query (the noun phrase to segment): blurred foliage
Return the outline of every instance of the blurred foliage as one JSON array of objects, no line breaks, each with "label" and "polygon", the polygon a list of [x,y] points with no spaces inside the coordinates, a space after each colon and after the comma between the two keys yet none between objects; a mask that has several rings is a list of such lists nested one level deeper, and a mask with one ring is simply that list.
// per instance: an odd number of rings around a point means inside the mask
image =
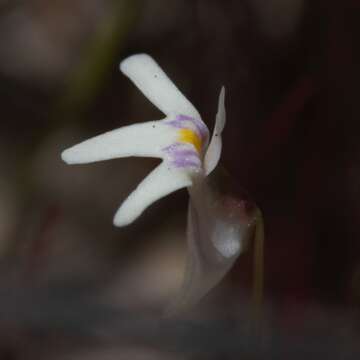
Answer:
[{"label": "blurred foliage", "polygon": [[112,67],[118,63],[115,56],[118,54],[120,49],[124,47],[129,33],[134,25],[134,22],[139,11],[139,1],[121,0],[119,1],[114,1],[110,4],[111,8],[110,15],[103,19],[98,25],[98,29],[83,54],[81,62],[69,77],[67,88],[64,93],[64,97],[60,101],[59,108],[55,112],[68,121],[74,122],[74,115],[77,115],[89,106],[98,94],[100,89],[106,84],[112,71]]}]

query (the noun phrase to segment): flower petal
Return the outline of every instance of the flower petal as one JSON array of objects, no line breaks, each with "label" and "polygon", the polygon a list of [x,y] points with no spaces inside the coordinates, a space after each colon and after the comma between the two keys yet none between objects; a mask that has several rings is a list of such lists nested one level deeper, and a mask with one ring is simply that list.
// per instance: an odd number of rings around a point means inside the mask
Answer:
[{"label": "flower petal", "polygon": [[132,156],[147,157],[163,157],[162,149],[176,140],[177,133],[173,129],[166,125],[161,121],[151,121],[149,122],[127,126],[114,130],[87,140],[64,151],[61,156],[64,161],[69,164],[77,164],[93,162],[115,158],[119,158]]},{"label": "flower petal", "polygon": [[166,115],[175,114],[182,114],[194,117],[200,119],[199,113],[186,97],[184,96],[154,60],[153,58],[146,54],[137,54],[129,57],[120,63],[120,70],[133,81],[133,82],[148,99]]},{"label": "flower petal", "polygon": [[184,171],[172,167],[164,161],[150,173],[126,199],[118,210],[114,218],[114,225],[119,226],[124,226],[129,224],[142,214],[143,211],[150,205],[161,198],[179,189],[190,186],[192,184],[190,176]]},{"label": "flower petal", "polygon": [[218,108],[214,129],[211,141],[207,150],[205,157],[204,164],[206,175],[210,174],[214,170],[218,163],[221,155],[222,143],[221,134],[224,128],[226,120],[225,103],[225,89],[226,88],[222,87],[219,97]]}]

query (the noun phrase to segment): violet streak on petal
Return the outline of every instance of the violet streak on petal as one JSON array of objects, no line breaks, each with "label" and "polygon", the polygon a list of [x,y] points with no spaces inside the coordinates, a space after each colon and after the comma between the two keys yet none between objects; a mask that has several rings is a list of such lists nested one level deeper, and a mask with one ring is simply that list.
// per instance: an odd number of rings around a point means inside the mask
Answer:
[{"label": "violet streak on petal", "polygon": [[201,138],[203,142],[204,141],[207,140],[209,136],[209,132],[207,126],[200,120],[186,115],[180,114],[173,119],[165,122],[167,124],[179,129],[184,129],[189,127],[189,125],[194,127],[194,129]]},{"label": "violet streak on petal", "polygon": [[177,168],[196,168],[196,169],[200,168],[201,164],[200,160],[198,159],[180,158],[176,159],[171,163]]},{"label": "violet streak on petal", "polygon": [[197,169],[201,167],[201,160],[199,159],[199,155],[195,149],[191,148],[186,144],[180,143],[175,143],[171,145],[166,147],[162,151],[166,154],[171,165],[175,166],[176,168],[180,168],[193,167]]}]

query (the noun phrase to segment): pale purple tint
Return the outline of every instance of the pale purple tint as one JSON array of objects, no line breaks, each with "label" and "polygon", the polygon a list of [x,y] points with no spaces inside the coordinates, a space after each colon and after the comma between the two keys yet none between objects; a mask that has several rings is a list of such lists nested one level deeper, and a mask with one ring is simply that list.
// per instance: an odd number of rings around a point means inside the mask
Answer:
[{"label": "pale purple tint", "polygon": [[207,139],[208,135],[208,130],[205,124],[200,120],[186,115],[180,114],[178,115],[177,115],[175,119],[165,122],[168,124],[180,129],[185,128],[187,128],[184,122],[189,121],[194,125],[198,134],[202,139],[203,140]]},{"label": "pale purple tint", "polygon": [[197,151],[188,147],[188,146],[181,143],[175,143],[162,149],[168,155],[170,159],[170,163],[176,167],[201,167],[201,162],[198,155]]},{"label": "pale purple tint", "polygon": [[200,163],[199,159],[180,158],[176,158],[178,159],[174,159],[171,163],[176,167],[179,168],[194,167],[199,168],[200,164]]},{"label": "pale purple tint", "polygon": [[187,144],[179,143],[180,142],[169,145],[161,150],[165,151],[168,154],[172,156],[181,156],[179,155],[186,156],[194,156],[198,157],[198,152],[194,149],[189,148]]}]

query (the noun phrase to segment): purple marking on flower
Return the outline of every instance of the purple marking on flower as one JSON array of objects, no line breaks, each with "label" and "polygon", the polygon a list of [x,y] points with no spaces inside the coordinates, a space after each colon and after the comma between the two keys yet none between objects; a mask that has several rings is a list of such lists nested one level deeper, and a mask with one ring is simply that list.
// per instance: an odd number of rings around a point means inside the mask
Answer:
[{"label": "purple marking on flower", "polygon": [[176,159],[175,159],[171,162],[175,167],[179,168],[194,167],[199,168],[200,166],[200,160],[198,159],[182,158],[178,158]]},{"label": "purple marking on flower", "polygon": [[192,156],[199,157],[198,153],[195,149],[191,148],[189,148],[189,145],[181,143],[174,143],[162,149],[164,151],[169,155],[172,156]]},{"label": "purple marking on flower", "polygon": [[172,144],[163,148],[162,150],[166,152],[170,153],[178,149],[179,149],[179,147],[183,148],[185,146],[184,143],[176,142]]},{"label": "purple marking on flower", "polygon": [[209,132],[205,124],[200,120],[186,115],[180,114],[178,115],[177,115],[175,119],[165,122],[168,124],[180,129],[185,128],[187,128],[186,123],[187,122],[191,122],[195,127],[198,134],[202,139],[203,141],[208,138]]},{"label": "purple marking on flower", "polygon": [[181,149],[183,150],[178,150],[174,151],[174,156],[192,157],[194,157],[198,158],[199,156],[196,150],[190,149]]},{"label": "purple marking on flower", "polygon": [[184,128],[184,123],[182,121],[175,119],[173,119],[165,122],[167,123],[165,124],[170,125],[174,127],[180,129]]},{"label": "purple marking on flower", "polygon": [[170,163],[176,167],[180,168],[183,167],[194,167],[198,168],[202,165],[198,154],[196,150],[189,148],[189,146],[182,143],[174,143],[162,149],[169,157]]}]

